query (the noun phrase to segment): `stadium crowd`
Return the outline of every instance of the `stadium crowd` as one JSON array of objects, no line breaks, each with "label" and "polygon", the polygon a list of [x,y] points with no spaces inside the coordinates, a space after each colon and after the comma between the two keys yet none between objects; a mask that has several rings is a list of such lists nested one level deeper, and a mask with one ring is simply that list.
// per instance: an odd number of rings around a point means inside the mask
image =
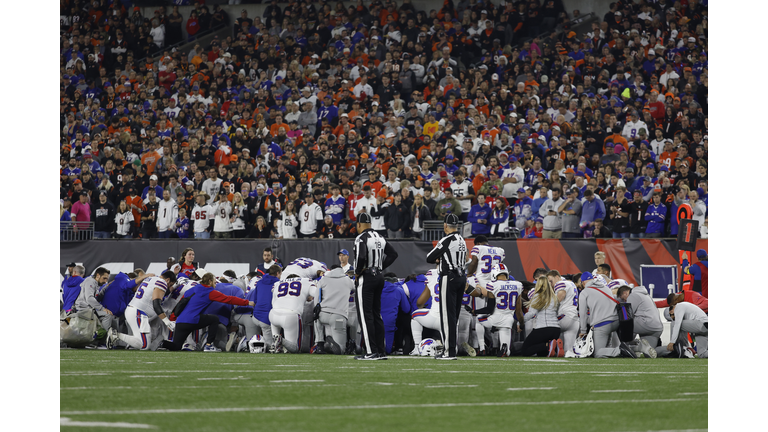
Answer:
[{"label": "stadium crowd", "polygon": [[[60,207],[62,224],[93,223],[98,238],[354,238],[356,217],[363,211],[373,217],[373,228],[389,238],[421,237],[425,222],[453,212],[472,225],[472,235],[501,236],[516,227],[524,238],[666,237],[677,235],[676,209],[688,202],[706,238],[708,202],[708,148],[707,7],[700,1],[618,1],[582,35],[573,31],[584,18],[576,11],[565,11],[560,0],[494,2],[445,0],[440,10],[418,11],[409,0],[346,3],[272,2],[261,17],[230,17],[218,6],[196,5],[188,18],[161,6],[148,17],[124,2],[63,0],[62,9],[61,64]],[[165,48],[184,39],[182,25],[193,43],[197,33],[225,23],[233,27],[232,35],[186,51]]]},{"label": "stadium crowd", "polygon": [[[159,349],[216,352],[350,354],[363,352],[370,329],[366,329],[359,301],[359,286],[352,281],[362,277],[355,268],[359,257],[340,249],[337,262],[330,266],[310,258],[297,258],[284,266],[267,247],[263,252],[263,263],[247,274],[237,275],[230,269],[217,276],[199,266],[192,248],[185,249],[178,260],[170,259],[161,275],[147,274],[142,269],[111,275],[109,270],[100,266],[88,277],[83,266],[69,263],[61,293],[62,347],[155,350]],[[708,258],[705,250],[697,250],[698,263],[684,266],[685,273],[700,271],[701,280],[690,289],[654,302],[647,288],[613,277],[604,252],[596,252],[594,271],[562,276],[556,269],[536,268],[530,281],[516,279],[504,264],[505,250],[490,244],[485,236],[479,235],[467,259],[467,284],[458,311],[456,353],[469,356],[608,357],[669,356],[681,358],[708,357]],[[379,301],[383,335],[380,354],[441,355],[441,342],[446,343],[440,308],[447,299],[441,296],[438,269],[398,278],[394,273],[385,273]],[[631,305],[632,321],[626,329],[617,318],[618,301]],[[662,343],[663,325],[659,308],[672,324],[668,343]],[[696,350],[689,343],[688,334],[695,336]]]}]

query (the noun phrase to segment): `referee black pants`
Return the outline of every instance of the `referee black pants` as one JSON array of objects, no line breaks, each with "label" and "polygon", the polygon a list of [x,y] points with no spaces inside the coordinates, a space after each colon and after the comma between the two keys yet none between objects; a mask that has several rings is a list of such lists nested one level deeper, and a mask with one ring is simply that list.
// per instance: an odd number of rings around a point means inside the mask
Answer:
[{"label": "referee black pants", "polygon": [[207,327],[208,329],[207,338],[206,342],[212,344],[217,336],[218,326],[220,322],[218,317],[216,315],[208,314],[201,315],[197,324],[191,323],[180,323],[176,324],[173,336],[173,342],[167,341],[163,341],[162,347],[166,348],[171,351],[180,351],[187,338],[193,331]]},{"label": "referee black pants", "polygon": [[385,338],[385,332],[383,320],[381,316],[381,298],[384,285],[384,280],[379,270],[375,269],[367,269],[355,280],[356,288],[356,293],[355,297],[356,307],[362,337],[361,346],[366,350],[367,354],[377,353],[383,356],[386,355]]},{"label": "referee black pants", "polygon": [[439,295],[440,303],[439,307],[441,331],[441,335],[447,355],[451,357],[455,357],[457,353],[457,341],[458,319],[462,303],[463,295],[466,284],[466,275],[461,275],[457,272],[451,272],[440,275],[439,284]]}]

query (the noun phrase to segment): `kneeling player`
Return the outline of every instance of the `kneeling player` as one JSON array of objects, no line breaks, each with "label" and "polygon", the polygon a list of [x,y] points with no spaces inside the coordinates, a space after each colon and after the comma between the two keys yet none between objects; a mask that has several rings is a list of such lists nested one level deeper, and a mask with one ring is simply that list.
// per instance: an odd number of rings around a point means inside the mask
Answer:
[{"label": "kneeling player", "polygon": [[560,337],[563,341],[565,351],[571,351],[577,338],[579,329],[578,310],[578,289],[573,282],[562,277],[557,270],[551,270],[547,275],[548,280],[553,287],[559,303],[557,317],[561,331]]},{"label": "kneeling player", "polygon": [[115,332],[111,327],[108,332],[107,344],[109,349],[113,346],[116,339],[123,341],[131,347],[137,349],[148,350],[152,341],[150,321],[159,318],[171,331],[175,327],[166,315],[162,307],[163,298],[168,290],[168,286],[173,284],[176,280],[176,276],[174,272],[167,270],[158,277],[152,277],[145,279],[136,291],[133,298],[125,310],[125,319],[133,335]]},{"label": "kneeling player", "polygon": [[483,330],[478,327],[478,341],[481,351],[485,351],[484,330],[498,329],[500,349],[500,356],[510,356],[511,333],[515,315],[515,308],[518,297],[522,290],[522,284],[510,279],[507,267],[501,263],[493,266],[491,274],[493,281],[485,287],[475,287],[471,295],[477,297],[484,297],[488,300],[486,307],[475,312],[479,314],[492,314],[488,316],[481,316],[477,319]]},{"label": "kneeling player", "polygon": [[[424,328],[440,331],[439,304],[439,276],[436,270],[429,270],[426,274],[426,287],[417,300],[417,305],[418,309],[412,312],[411,330],[415,346],[409,355],[420,355],[419,348],[419,344],[422,340],[422,333]],[[431,307],[428,309],[424,308],[431,295],[432,299]]]},{"label": "kneeling player", "polygon": [[[301,278],[292,273],[285,279],[274,284],[272,292],[272,309],[269,314],[269,318],[273,335],[273,352],[278,352],[284,347],[289,353],[296,353],[300,352],[302,341],[302,328],[303,324],[301,316],[305,303],[314,299],[317,289],[315,283],[306,278]],[[279,336],[282,329],[284,337]]]}]

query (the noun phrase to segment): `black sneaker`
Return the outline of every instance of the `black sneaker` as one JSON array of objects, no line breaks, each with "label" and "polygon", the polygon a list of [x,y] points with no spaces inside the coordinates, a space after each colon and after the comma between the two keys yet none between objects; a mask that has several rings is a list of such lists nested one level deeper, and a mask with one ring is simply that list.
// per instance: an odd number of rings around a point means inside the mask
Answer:
[{"label": "black sneaker", "polygon": [[324,348],[324,342],[318,342],[314,350],[314,354],[326,354],[326,352]]},{"label": "black sneaker", "polygon": [[376,360],[378,359],[378,355],[377,353],[373,353],[371,354],[367,354],[356,356],[355,355],[354,359],[359,360]]},{"label": "black sneaker", "polygon": [[620,355],[621,357],[638,359],[637,358],[637,356],[632,349],[627,346],[625,342],[621,342],[619,347],[620,349]]},{"label": "black sneaker", "polygon": [[387,358],[386,354],[378,354],[377,352],[375,360],[388,360],[388,356]]}]

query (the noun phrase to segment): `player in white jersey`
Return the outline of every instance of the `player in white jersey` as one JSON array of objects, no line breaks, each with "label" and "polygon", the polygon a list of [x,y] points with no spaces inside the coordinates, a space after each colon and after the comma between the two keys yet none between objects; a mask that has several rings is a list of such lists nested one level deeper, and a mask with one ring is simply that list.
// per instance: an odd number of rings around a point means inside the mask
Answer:
[{"label": "player in white jersey", "polygon": [[[302,342],[303,322],[301,317],[306,302],[311,302],[317,295],[317,286],[312,280],[289,273],[287,278],[275,283],[272,289],[272,308],[269,314],[269,318],[274,341],[273,352],[278,352],[283,346],[288,352],[295,353],[300,352]],[[280,337],[281,329],[284,333],[284,337]]]},{"label": "player in white jersey", "polygon": [[567,351],[571,351],[577,338],[579,329],[578,306],[578,289],[573,282],[562,277],[557,270],[552,270],[546,274],[550,283],[554,288],[559,304],[557,316],[561,331],[560,339],[563,340],[564,347]]},{"label": "player in white jersey", "polygon": [[[503,248],[495,247],[489,245],[487,238],[482,235],[475,237],[474,246],[470,252],[470,261],[467,268],[469,275],[474,275],[477,282],[471,286],[473,287],[478,285],[484,288],[493,281],[491,274],[493,266],[504,262],[506,254]],[[486,302],[484,298],[480,297],[474,297],[471,302],[472,309],[476,310],[485,308]],[[483,329],[479,329],[477,325],[477,317],[473,316],[474,324],[472,326],[476,331],[471,336],[472,339],[476,338],[480,340],[480,335],[484,334]],[[473,346],[480,347],[479,341],[472,340]],[[494,334],[494,339],[499,335]]]},{"label": "player in white jersey", "polygon": [[[503,264],[498,264],[493,267],[491,274],[493,281],[487,284],[485,288],[478,286],[471,291],[471,295],[477,297],[485,297],[488,301],[485,308],[475,311],[478,315],[478,322],[482,325],[477,328],[480,351],[485,351],[484,330],[489,330],[494,327],[498,329],[498,333],[501,356],[510,356],[512,328],[514,322],[517,299],[522,292],[522,284],[510,277],[507,267]],[[468,287],[467,292],[472,288]]]},{"label": "player in white jersey", "polygon": [[151,277],[144,280],[141,285],[137,288],[133,298],[125,310],[125,319],[133,335],[118,333],[113,330],[109,329],[107,341],[108,348],[114,346],[115,339],[119,339],[135,349],[148,350],[152,341],[152,335],[150,321],[159,318],[172,331],[175,325],[168,318],[162,307],[162,301],[168,290],[176,280],[176,274],[168,269],[158,277]]},{"label": "player in white jersey", "polygon": [[624,285],[628,286],[632,289],[633,285],[630,285],[626,280],[622,279],[616,279],[609,281],[607,284],[608,288],[612,291],[614,295],[617,295],[618,288]]},{"label": "player in white jersey", "polygon": [[315,280],[329,270],[324,263],[308,258],[297,258],[286,265],[282,272],[282,276],[281,280],[284,280],[291,275],[295,275],[301,278],[306,278],[311,280]]},{"label": "player in white jersey", "polygon": [[[439,274],[437,269],[432,269],[425,273],[426,279],[426,288],[417,300],[418,309],[411,313],[411,330],[415,346],[410,355],[420,355],[418,348],[422,338],[423,328],[427,328],[440,331],[440,324],[439,307],[440,303],[439,288]],[[430,309],[423,308],[430,296],[432,296],[432,303]]]}]

